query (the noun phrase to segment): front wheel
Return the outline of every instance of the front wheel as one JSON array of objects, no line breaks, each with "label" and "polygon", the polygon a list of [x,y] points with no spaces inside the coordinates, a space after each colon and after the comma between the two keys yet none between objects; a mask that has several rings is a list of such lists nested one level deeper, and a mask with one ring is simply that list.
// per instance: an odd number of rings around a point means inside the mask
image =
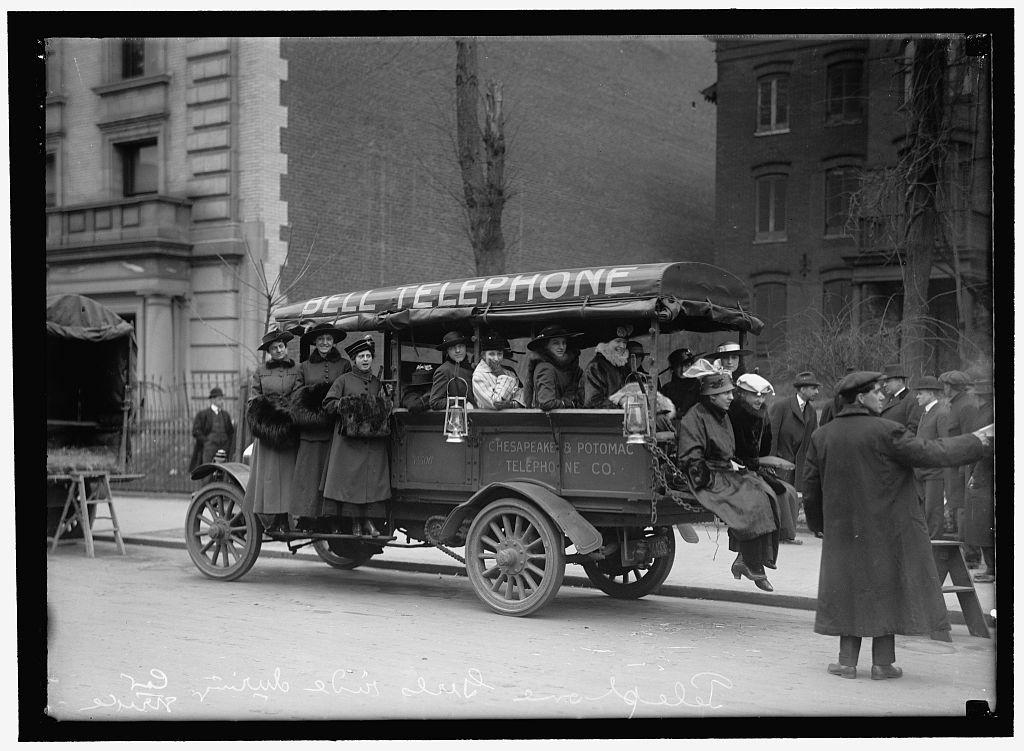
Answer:
[{"label": "front wheel", "polygon": [[467,573],[477,597],[494,611],[504,615],[521,616],[530,615],[545,606],[557,593],[561,585],[565,568],[565,539],[563,533],[546,515],[531,504],[520,499],[506,498],[487,506],[475,516],[467,535],[466,556]]},{"label": "front wheel", "polygon": [[364,551],[360,545],[339,545],[335,540],[318,539],[313,544],[314,551],[327,564],[332,567],[344,570],[351,570],[365,564],[373,555]]},{"label": "front wheel", "polygon": [[198,492],[188,509],[185,530],[187,548],[192,561],[203,574],[211,578],[226,581],[237,580],[250,570],[259,555],[262,544],[262,527],[255,514],[243,508],[244,493],[238,486],[228,483],[211,483]]},{"label": "front wheel", "polygon": [[[637,565],[623,565],[618,557],[604,559],[600,561],[582,564],[589,579],[601,591],[616,599],[639,599],[651,593],[665,581],[673,566],[675,551],[675,534],[670,526],[660,530],[662,539],[667,539],[667,552],[662,552],[645,568],[641,568]],[[658,530],[649,530],[644,533],[644,539],[656,538]]]}]

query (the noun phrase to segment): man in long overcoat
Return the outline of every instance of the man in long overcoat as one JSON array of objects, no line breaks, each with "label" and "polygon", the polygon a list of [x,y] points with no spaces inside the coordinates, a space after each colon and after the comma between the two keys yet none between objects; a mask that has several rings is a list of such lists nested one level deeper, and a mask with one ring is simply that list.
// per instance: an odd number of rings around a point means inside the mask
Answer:
[{"label": "man in long overcoat", "polygon": [[211,462],[218,449],[224,449],[229,460],[233,450],[234,426],[230,416],[223,406],[223,390],[219,387],[214,387],[209,393],[209,406],[195,415],[192,433],[195,441],[189,468],[190,472],[203,463]]},{"label": "man in long overcoat", "polygon": [[[940,374],[939,381],[943,384],[948,410],[944,431],[940,437],[953,437],[969,431],[977,418],[977,404],[974,395],[968,392],[972,380],[963,371],[953,370]],[[958,539],[964,541],[963,531],[965,512],[965,496],[968,473],[966,466],[947,469],[944,474],[946,506],[955,520]],[[965,553],[969,564],[980,558],[980,552],[967,547]]]},{"label": "man in long overcoat", "polygon": [[913,466],[952,466],[976,461],[985,453],[982,437],[974,434],[923,442],[898,423],[879,417],[882,401],[880,373],[860,371],[846,376],[837,387],[847,402],[837,418],[814,433],[806,460],[804,508],[811,531],[824,531],[814,632],[840,636],[839,662],[828,665],[828,673],[854,679],[862,636],[872,636],[872,679],[899,678],[903,671],[895,666],[895,634],[926,634],[951,628],[921,507],[915,492]]},{"label": "man in long overcoat", "polygon": [[[793,396],[772,402],[769,411],[774,455],[793,463],[796,467],[792,476],[779,469],[780,478],[793,484],[798,494],[792,498],[791,516],[795,520],[799,516],[799,497],[803,490],[803,474],[805,457],[811,436],[818,426],[817,414],[811,401],[818,396],[821,385],[810,371],[798,373],[793,385],[797,391]],[[783,543],[803,544],[795,538],[782,538]]]},{"label": "man in long overcoat", "polygon": [[886,396],[882,409],[882,416],[904,425],[912,433],[916,433],[917,425],[921,414],[921,410],[916,400],[911,394],[907,386],[905,370],[899,365],[892,364],[884,366],[883,373],[883,392]]},{"label": "man in long overcoat", "polygon": [[[938,467],[914,468],[919,498],[922,504],[927,528],[931,539],[942,539],[944,531],[944,492],[943,469]],[[937,399],[942,393],[941,385],[935,377],[923,376],[916,381],[917,400],[922,409],[916,430],[916,436],[923,441],[934,440],[942,435],[947,417],[947,407]]]}]

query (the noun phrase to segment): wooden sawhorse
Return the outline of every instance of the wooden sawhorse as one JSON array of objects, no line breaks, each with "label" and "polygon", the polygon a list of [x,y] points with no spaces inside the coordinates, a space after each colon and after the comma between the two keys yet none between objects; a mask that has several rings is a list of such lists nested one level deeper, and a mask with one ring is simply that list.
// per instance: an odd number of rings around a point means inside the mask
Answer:
[{"label": "wooden sawhorse", "polygon": [[[48,480],[71,480],[67,496],[51,547],[51,552],[56,551],[59,540],[71,521],[77,520],[82,530],[88,558],[96,557],[92,531],[89,518],[89,507],[106,503],[109,510],[109,516],[95,516],[96,520],[105,519],[111,521],[116,544],[121,555],[127,555],[117,519],[110,488],[109,474],[105,472],[72,472],[66,475],[49,475]],[[87,482],[92,486],[92,493],[87,493]]]},{"label": "wooden sawhorse", "polygon": [[[963,555],[962,544],[958,541],[952,540],[932,539],[931,544],[936,567],[943,594],[953,593],[957,595],[965,622],[971,635],[986,638],[991,638],[974,585]],[[952,641],[949,631],[938,631],[931,634],[932,639],[944,641]],[[952,581],[952,585],[945,585],[947,574]]]}]

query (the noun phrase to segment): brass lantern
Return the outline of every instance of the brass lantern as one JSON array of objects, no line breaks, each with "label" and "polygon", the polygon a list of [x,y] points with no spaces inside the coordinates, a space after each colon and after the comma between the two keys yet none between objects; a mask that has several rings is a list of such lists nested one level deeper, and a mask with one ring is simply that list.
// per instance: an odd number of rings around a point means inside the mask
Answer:
[{"label": "brass lantern", "polygon": [[461,381],[466,388],[468,394],[468,385],[464,378],[457,377],[449,380],[446,389],[447,393],[443,433],[448,443],[464,443],[468,432],[468,410],[466,397],[450,394],[450,385],[456,380]]},{"label": "brass lantern", "polygon": [[623,401],[624,414],[623,421],[623,435],[626,439],[626,444],[644,444],[647,438],[653,436],[653,432],[648,401],[642,385],[637,391],[626,395]]}]

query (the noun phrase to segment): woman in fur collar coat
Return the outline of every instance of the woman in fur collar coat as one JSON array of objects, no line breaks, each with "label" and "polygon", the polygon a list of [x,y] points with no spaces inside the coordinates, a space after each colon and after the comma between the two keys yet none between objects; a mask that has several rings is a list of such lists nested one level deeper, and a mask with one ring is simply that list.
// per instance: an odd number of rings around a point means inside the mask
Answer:
[{"label": "woman in fur collar coat", "polygon": [[271,531],[286,531],[288,527],[287,515],[298,440],[298,432],[292,420],[290,409],[290,395],[301,379],[299,368],[288,355],[286,343],[294,337],[286,331],[271,331],[265,335],[258,349],[269,353],[270,359],[252,374],[247,411],[247,417],[255,442],[244,504],[254,512],[263,515],[264,527]]},{"label": "woman in fur collar coat", "polygon": [[300,432],[289,512],[296,527],[308,530],[330,531],[329,521],[336,518],[323,513],[323,501],[320,491],[320,483],[327,462],[335,417],[324,409],[323,402],[330,387],[338,377],[351,370],[351,363],[340,353],[335,345],[346,337],[345,332],[328,323],[316,325],[301,336],[300,344],[314,346],[309,358],[300,364],[300,381],[291,398],[292,417]]},{"label": "woman in fur collar coat", "polygon": [[567,331],[561,326],[554,325],[543,328],[539,335],[526,346],[537,355],[529,363],[527,380],[532,384],[531,406],[544,410],[582,407],[584,398],[583,373],[579,365],[579,351],[569,348],[569,341],[583,335]]},{"label": "woman in fur collar coat", "polygon": [[617,409],[620,405],[608,398],[621,389],[629,372],[628,361],[628,344],[626,330],[616,331],[617,336],[609,341],[597,344],[595,355],[585,370],[584,385],[584,407],[590,409]]},{"label": "woman in fur collar coat", "polygon": [[337,378],[328,391],[323,403],[324,409],[337,418],[322,484],[325,514],[351,519],[351,534],[381,536],[374,520],[382,525],[387,515],[386,504],[391,495],[387,432],[391,405],[389,397],[383,393],[381,381],[370,372],[376,347],[373,338],[369,334],[345,349],[353,364],[353,369]]}]

